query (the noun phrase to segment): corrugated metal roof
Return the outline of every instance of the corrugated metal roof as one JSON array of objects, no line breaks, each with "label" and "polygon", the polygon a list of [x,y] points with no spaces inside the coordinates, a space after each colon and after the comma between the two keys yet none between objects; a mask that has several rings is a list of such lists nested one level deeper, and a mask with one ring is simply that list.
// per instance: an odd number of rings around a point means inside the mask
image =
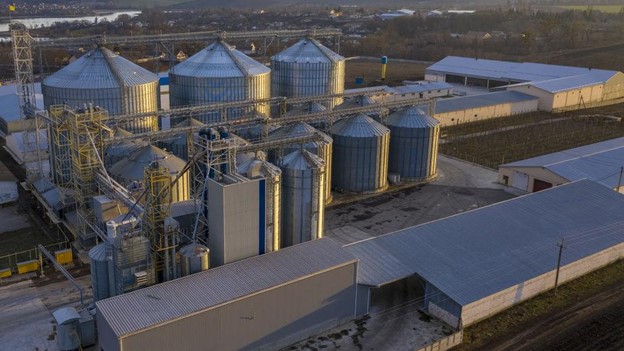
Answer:
[{"label": "corrugated metal roof", "polygon": [[363,106],[367,106],[379,104],[379,103],[369,96],[365,95],[361,95],[356,97],[347,99],[342,103],[334,108],[335,109],[337,110]]},{"label": "corrugated metal roof", "polygon": [[594,70],[590,73],[574,76],[561,78],[542,81],[529,84],[533,86],[551,93],[555,93],[572,89],[596,85],[603,84],[618,73],[614,73],[607,71]]},{"label": "corrugated metal roof", "polygon": [[[119,88],[123,86],[135,86],[159,81],[159,76],[141,67],[103,47],[97,47],[70,64],[48,77],[43,81],[43,85],[61,88],[76,89],[102,89]],[[118,72],[117,76],[114,71]]]},{"label": "corrugated metal roof", "polygon": [[283,157],[279,164],[283,168],[294,170],[302,170],[319,169],[325,166],[325,161],[319,157],[313,154],[308,151],[303,149],[299,149]]},{"label": "corrugated metal roof", "polygon": [[574,181],[582,179],[587,179],[595,181],[608,187],[613,189],[618,185],[619,179],[619,172],[624,162],[624,137],[622,137],[558,152],[527,159],[499,166],[503,168],[528,167],[535,167],[544,168],[570,181]]},{"label": "corrugated metal roof", "polygon": [[254,75],[268,74],[271,70],[261,63],[249,57],[222,41],[216,41],[187,59],[173,67],[170,72],[175,75],[196,77],[203,78],[215,78],[244,77]]},{"label": "corrugated metal roof", "polygon": [[361,114],[351,117],[342,119],[335,123],[331,129],[331,134],[335,135],[353,137],[362,137],[381,136],[389,133],[389,129],[374,120],[368,116],[363,114]]},{"label": "corrugated metal roof", "polygon": [[524,63],[470,58],[464,57],[448,56],[425,69],[428,71],[447,72],[445,73],[503,80],[523,81],[527,82],[532,81],[540,81],[582,75],[591,72],[600,72],[600,74],[614,74],[618,71],[610,71],[585,68],[564,66],[536,63]]},{"label": "corrugated metal roof", "polygon": [[348,263],[355,262],[355,258],[331,239],[323,238],[286,248],[278,251],[232,263],[171,281],[96,302],[97,310],[109,324],[116,336],[120,337],[138,331],[220,305],[245,296],[263,291],[288,282]]},{"label": "corrugated metal roof", "polygon": [[[5,85],[0,87],[0,106],[3,106],[0,110],[0,117],[6,122],[15,121],[21,118],[19,98],[17,95],[15,85]],[[35,104],[39,109],[43,109],[43,96],[41,93],[41,83],[35,83]]]},{"label": "corrugated metal roof", "polygon": [[415,274],[421,276],[459,304],[465,305],[548,272],[555,270],[557,261],[557,242],[564,238],[567,247],[562,256],[562,266],[624,242],[624,196],[588,180],[581,180],[439,220],[345,246],[347,250],[359,259],[358,282],[365,285],[378,286]]},{"label": "corrugated metal roof", "polygon": [[494,92],[486,94],[468,96],[436,100],[435,107],[435,113],[437,114],[468,109],[478,108],[501,104],[522,102],[525,101],[538,100],[537,97],[516,91],[504,91],[500,92]]},{"label": "corrugated metal roof", "polygon": [[262,155],[258,154],[254,158],[242,162],[237,165],[237,172],[246,177],[250,179],[254,179],[258,177],[275,177],[280,175],[281,171],[278,167],[267,161],[263,159]]},{"label": "corrugated metal roof", "polygon": [[[320,132],[313,127],[308,124],[304,122],[298,122],[296,123],[288,124],[280,127],[275,130],[270,132],[265,140],[278,140],[290,137],[299,137],[308,136],[317,133],[324,136],[324,142],[332,143],[332,138],[321,132]],[[311,143],[306,143],[306,146],[311,145],[315,145],[319,142],[313,142]]]},{"label": "corrugated metal roof", "polygon": [[170,173],[176,173],[181,171],[184,167],[186,162],[174,155],[152,145],[143,145],[129,156],[119,161],[110,167],[109,171],[113,176],[124,179],[140,180],[144,180],[144,169],[153,161],[158,161],[161,167],[167,168]]},{"label": "corrugated metal roof", "polygon": [[344,61],[344,57],[336,53],[324,46],[316,40],[308,38],[305,38],[298,41],[298,42],[282,51],[271,58],[272,61],[290,62],[299,63],[326,63]]},{"label": "corrugated metal roof", "polygon": [[432,128],[437,126],[441,123],[434,118],[428,115],[422,107],[414,106],[401,110],[389,115],[386,119],[386,125],[403,128]]},{"label": "corrugated metal roof", "polygon": [[445,82],[429,82],[431,83],[416,84],[412,84],[401,86],[389,88],[389,91],[392,93],[398,94],[419,93],[428,91],[439,90],[452,89],[453,87],[452,85]]},{"label": "corrugated metal roof", "polygon": [[183,216],[191,214],[194,214],[200,210],[201,206],[199,200],[193,199],[181,201],[171,203],[169,207],[170,212],[170,216],[174,218]]}]

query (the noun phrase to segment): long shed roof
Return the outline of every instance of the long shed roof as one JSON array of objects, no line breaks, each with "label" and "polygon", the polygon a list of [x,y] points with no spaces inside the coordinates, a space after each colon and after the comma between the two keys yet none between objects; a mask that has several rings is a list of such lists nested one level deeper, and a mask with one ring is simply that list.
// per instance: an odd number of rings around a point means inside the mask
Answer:
[{"label": "long shed roof", "polygon": [[522,82],[551,80],[552,79],[583,75],[589,73],[601,75],[611,76],[617,73],[617,71],[611,71],[577,67],[554,65],[538,63],[522,62],[514,62],[451,56],[449,56],[428,67],[427,71],[445,72],[451,74],[471,76],[492,79],[517,81]]},{"label": "long shed roof", "polygon": [[537,97],[516,91],[502,91],[500,92],[496,92],[484,94],[436,100],[435,107],[435,114],[446,113],[450,112],[484,107],[508,103],[514,103],[534,100],[538,100]]},{"label": "long shed roof", "polygon": [[614,188],[618,185],[620,169],[624,164],[624,137],[621,137],[571,149],[535,157],[515,162],[502,165],[499,167],[506,168],[529,167],[537,167],[546,169],[570,181],[585,179],[593,180],[610,188]]},{"label": "long shed roof", "polygon": [[243,260],[167,282],[107,299],[96,302],[97,309],[107,321],[115,335],[119,337],[174,320],[193,313],[203,311],[245,296],[265,290],[342,265],[356,262],[355,258],[331,239],[324,238],[293,246],[271,253]]},{"label": "long shed roof", "polygon": [[348,245],[344,248],[360,260],[358,271],[358,283],[373,286],[380,286],[416,274],[428,281],[459,304],[466,305],[555,269],[557,260],[557,242],[564,238],[567,247],[562,258],[562,265],[566,265],[620,243],[624,242],[624,196],[589,180],[582,180],[503,202],[378,237]]}]

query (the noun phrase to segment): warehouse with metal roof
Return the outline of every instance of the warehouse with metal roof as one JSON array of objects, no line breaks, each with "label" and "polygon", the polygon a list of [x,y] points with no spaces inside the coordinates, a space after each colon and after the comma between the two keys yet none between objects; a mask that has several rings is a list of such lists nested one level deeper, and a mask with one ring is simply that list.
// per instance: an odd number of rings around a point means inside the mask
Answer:
[{"label": "warehouse with metal roof", "polygon": [[440,121],[441,126],[445,126],[476,121],[489,118],[504,117],[517,114],[537,111],[538,102],[538,98],[528,94],[514,91],[503,91],[492,93],[436,100],[434,113],[433,117]]},{"label": "warehouse with metal roof", "polygon": [[425,79],[431,81],[441,81],[491,89],[503,89],[523,92],[539,98],[539,109],[544,111],[561,112],[624,102],[624,74],[616,71],[535,63],[512,62],[462,57],[449,56],[426,69]]},{"label": "warehouse with metal roof", "polygon": [[360,260],[358,270],[358,315],[368,313],[365,307],[377,288],[408,278],[419,277],[425,287],[422,299],[422,309],[456,327],[468,326],[554,287],[559,243],[563,238],[566,244],[562,254],[559,282],[569,281],[624,257],[624,196],[597,183],[587,180],[582,180],[537,193],[527,195],[478,209],[345,246],[348,251]]},{"label": "warehouse with metal roof", "polygon": [[174,280],[96,302],[98,333],[100,346],[103,351],[124,350],[240,350],[274,350],[351,320],[355,317],[356,259],[332,239],[323,238],[290,247],[271,253],[243,260]]},{"label": "warehouse with metal roof", "polygon": [[544,155],[501,165],[498,172],[498,182],[526,192],[533,192],[582,179],[588,179],[620,192],[624,192],[622,173],[622,167],[624,167],[624,137],[621,137],[567,150]]}]

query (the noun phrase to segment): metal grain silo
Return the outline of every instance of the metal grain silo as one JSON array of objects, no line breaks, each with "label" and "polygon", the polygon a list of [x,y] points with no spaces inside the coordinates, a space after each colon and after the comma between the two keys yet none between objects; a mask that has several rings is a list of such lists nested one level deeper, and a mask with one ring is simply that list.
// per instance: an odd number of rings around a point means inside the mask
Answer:
[{"label": "metal grain silo", "polygon": [[[111,143],[107,145],[104,150],[104,161],[106,166],[109,166],[127,157],[138,149],[147,145],[147,142],[142,140],[129,140],[127,141],[123,141]],[[120,138],[132,136],[132,133],[119,128],[115,131],[114,138]]]},{"label": "metal grain silo", "polygon": [[[169,73],[170,83],[170,103],[171,107],[191,105],[204,105],[213,103],[263,99],[270,97],[270,69],[227,44],[221,41],[216,41],[210,45],[171,69]],[[251,109],[229,108],[226,112],[231,119],[252,113],[254,108],[258,113],[267,115],[269,111],[269,104],[257,104]],[[221,116],[220,111],[200,116],[200,120],[205,123],[217,121]]]},{"label": "metal grain silo", "polygon": [[106,243],[101,243],[89,250],[91,278],[93,297],[95,301],[105,299],[111,296],[110,292],[109,273],[109,266],[111,259],[107,258],[106,247]]},{"label": "metal grain silo", "polygon": [[[271,58],[271,67],[272,71],[271,82],[272,96],[298,97],[319,95],[338,94],[344,93],[345,58],[324,46],[314,39],[304,38]],[[340,97],[327,102],[330,108],[341,102]]]},{"label": "metal grain silo", "polygon": [[368,193],[382,191],[387,188],[387,174],[390,134],[389,130],[385,127],[366,115],[361,114],[356,116],[343,119],[334,124],[331,130],[331,135],[333,139],[333,154],[332,185],[337,190],[347,192]]},{"label": "metal grain silo", "polygon": [[[116,163],[109,168],[109,172],[113,178],[128,188],[134,188],[139,189],[143,188],[144,176],[144,170],[154,161],[158,161],[159,165],[169,171],[172,181],[185,166],[185,161],[161,149],[151,145],[145,145],[137,150],[132,154]],[[190,178],[188,170],[172,187],[171,196],[172,202],[184,201],[190,199]]]},{"label": "metal grain silo", "polygon": [[413,106],[389,115],[386,121],[391,134],[388,173],[397,174],[404,180],[418,181],[431,179],[437,175],[437,159],[439,135],[440,131],[439,121],[430,116],[419,107]]},{"label": "metal grain silo", "polygon": [[285,156],[280,160],[279,165],[282,171],[282,213],[281,244],[282,248],[322,237],[324,228],[324,202],[325,163],[321,158],[303,149],[299,149]]},{"label": "metal grain silo", "polygon": [[180,257],[181,271],[181,276],[185,276],[199,272],[207,270],[209,267],[209,258],[210,250],[206,246],[199,244],[195,243],[191,243],[183,247],[179,250]]},{"label": "metal grain silo", "polygon": [[123,124],[124,128],[132,132],[146,132],[158,130],[156,114],[158,110],[159,92],[159,79],[157,75],[127,60],[103,47],[97,47],[70,64],[45,79],[42,83],[42,91],[46,110],[52,105],[65,104],[75,108],[80,108],[89,103],[106,109],[111,116],[123,114],[148,113],[154,113],[154,116],[138,118]]},{"label": "metal grain silo", "polygon": [[[193,133],[181,134],[170,139],[163,140],[159,142],[159,146],[167,151],[184,160],[189,160],[189,150],[192,149],[194,143],[197,143],[198,137],[197,132]],[[189,118],[174,125],[174,128],[189,127],[201,128],[205,126],[205,124],[200,122],[193,118]]]},{"label": "metal grain silo", "polygon": [[281,195],[281,171],[278,167],[259,157],[251,160],[244,162],[237,166],[237,172],[247,178],[252,180],[261,178],[265,179],[264,191],[265,201],[264,211],[265,215],[265,219],[264,223],[265,229],[265,252],[277,251],[280,247],[279,242],[280,237]]},{"label": "metal grain silo", "polygon": [[320,132],[304,122],[289,124],[281,127],[269,133],[266,139],[270,141],[294,137],[309,136],[318,133],[323,136],[323,141],[315,141],[306,143],[302,145],[298,145],[294,144],[281,149],[273,150],[269,153],[269,160],[276,163],[285,155],[292,153],[302,147],[320,157],[324,160],[326,166],[325,177],[326,179],[324,188],[325,190],[325,199],[326,203],[330,203],[332,199],[331,188],[332,147],[333,142],[332,138],[325,134]]}]

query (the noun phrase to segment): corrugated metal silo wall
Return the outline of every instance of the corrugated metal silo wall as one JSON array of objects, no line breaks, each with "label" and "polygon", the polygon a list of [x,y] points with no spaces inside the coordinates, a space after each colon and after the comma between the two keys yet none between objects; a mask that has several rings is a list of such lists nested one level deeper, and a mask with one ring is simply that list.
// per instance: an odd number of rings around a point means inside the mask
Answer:
[{"label": "corrugated metal silo wall", "polygon": [[109,263],[106,257],[106,252],[105,243],[101,243],[89,251],[90,260],[91,266],[90,266],[93,297],[95,301],[98,301],[110,297],[109,286],[109,274],[108,267]]},{"label": "corrugated metal silo wall", "polygon": [[281,229],[282,225],[281,220],[282,212],[282,175],[278,175],[266,178],[265,187],[265,243],[264,248],[265,252],[270,252],[279,250],[280,246]]},{"label": "corrugated metal silo wall", "polygon": [[[323,142],[319,147],[317,142],[304,145],[304,149],[322,158],[325,162],[325,171],[324,192],[325,204],[331,203],[332,199],[331,187],[332,185],[331,179],[332,169],[333,148],[332,146],[333,142],[327,143]],[[275,163],[282,157],[298,150],[301,147],[298,145],[284,147],[279,153],[276,149],[269,152],[270,161]]]},{"label": "corrugated metal silo wall", "polygon": [[336,190],[349,192],[361,192],[363,193],[381,191],[387,187],[389,144],[390,134],[388,133],[380,136],[370,137],[350,137],[333,134],[332,137],[334,141],[333,150],[333,161],[332,182],[333,186]]},{"label": "corrugated metal silo wall", "polygon": [[[270,74],[268,73],[246,77],[213,78],[180,76],[170,73],[170,103],[171,107],[195,105],[203,105],[215,103],[261,99],[270,98]],[[219,112],[215,112],[198,116],[199,120],[204,123],[208,123],[218,121],[221,117]],[[230,118],[236,118],[254,112],[249,109],[244,110],[238,109],[228,109],[227,113]],[[258,112],[268,115],[268,105],[257,105]]]},{"label": "corrugated metal silo wall", "polygon": [[[344,87],[345,65],[344,61],[317,63],[306,63],[288,62],[273,60],[271,64],[272,65],[271,88],[274,96],[296,97],[321,95],[341,93],[344,91]],[[341,102],[341,99],[335,99],[327,107],[332,108]]]},{"label": "corrugated metal silo wall", "polygon": [[322,237],[324,226],[324,181],[325,175],[323,169],[311,169],[301,170],[284,167],[282,170],[282,226],[281,230],[282,234],[281,247],[283,248]]},{"label": "corrugated metal silo wall", "polygon": [[388,172],[391,173],[400,174],[401,179],[410,180],[422,180],[430,178],[436,175],[437,171],[437,159],[439,136],[439,126],[428,128],[404,128],[388,125],[391,132]]},{"label": "corrugated metal silo wall", "polygon": [[[46,109],[52,105],[65,104],[75,108],[83,108],[85,104],[91,103],[95,106],[101,107],[107,110],[111,116],[123,114],[146,113],[157,112],[159,95],[158,90],[158,81],[123,88],[89,88],[86,85],[84,89],[69,89],[50,86],[42,85],[42,91],[44,99],[44,105]],[[121,125],[127,130],[134,133],[140,133],[158,130],[156,114],[152,117],[143,118]],[[126,107],[124,112],[124,104]],[[123,97],[125,93],[126,98]]]},{"label": "corrugated metal silo wall", "polygon": [[[191,186],[190,181],[190,171],[186,171],[178,180],[173,186],[171,197],[172,197],[172,202],[176,202],[185,201],[190,199]],[[176,176],[172,176],[172,182]]]}]

